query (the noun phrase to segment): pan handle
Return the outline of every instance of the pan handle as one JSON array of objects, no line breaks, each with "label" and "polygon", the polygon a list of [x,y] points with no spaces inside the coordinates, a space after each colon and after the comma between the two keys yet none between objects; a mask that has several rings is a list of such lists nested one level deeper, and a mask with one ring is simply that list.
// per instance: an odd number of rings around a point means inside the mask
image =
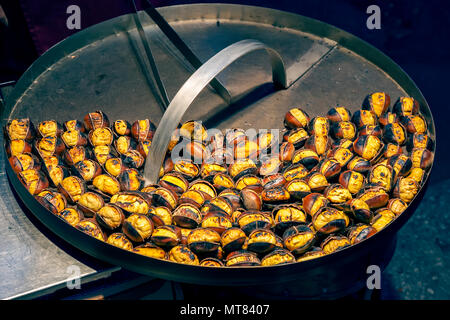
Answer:
[{"label": "pan handle", "polygon": [[264,49],[269,54],[272,67],[272,79],[276,88],[283,89],[287,88],[287,82],[285,65],[281,57],[276,51],[257,40],[247,39],[235,43],[223,49],[198,68],[183,85],[177,93],[169,105],[162,118],[154,135],[149,151],[144,170],[145,185],[157,183],[161,166],[165,157],[167,149],[174,131],[177,127],[186,111],[198,95],[218,74],[235,61],[241,57],[251,52]]}]

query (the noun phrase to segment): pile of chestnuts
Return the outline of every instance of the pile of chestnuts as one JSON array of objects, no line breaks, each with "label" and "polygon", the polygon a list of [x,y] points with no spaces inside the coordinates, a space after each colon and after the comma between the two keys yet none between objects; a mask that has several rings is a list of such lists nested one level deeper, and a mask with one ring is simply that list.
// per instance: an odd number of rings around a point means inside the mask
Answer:
[{"label": "pile of chestnuts", "polygon": [[[149,119],[137,120],[132,124],[125,120],[110,121],[103,111],[95,111],[87,114],[82,120],[69,120],[61,124],[53,119],[34,124],[28,119],[12,119],[5,125],[6,149],[10,164],[25,187],[49,211],[74,227],[89,235],[116,247],[151,257],[180,263],[215,267],[264,266],[299,262],[320,257],[361,242],[384,228],[404,211],[419,191],[433,161],[434,142],[429,135],[426,121],[420,113],[419,103],[411,97],[400,97],[390,109],[390,96],[382,91],[366,96],[360,110],[353,113],[343,106],[332,107],[326,115],[311,117],[301,108],[293,108],[285,114],[283,136],[277,140],[271,133],[259,134],[256,140],[248,140],[243,129],[227,130],[226,134],[209,134],[199,121],[188,121],[178,126],[173,135],[156,185],[144,185],[143,170],[156,127]],[[174,161],[170,153],[183,141],[189,141],[184,147],[183,157]],[[256,157],[264,152],[269,156]]]}]

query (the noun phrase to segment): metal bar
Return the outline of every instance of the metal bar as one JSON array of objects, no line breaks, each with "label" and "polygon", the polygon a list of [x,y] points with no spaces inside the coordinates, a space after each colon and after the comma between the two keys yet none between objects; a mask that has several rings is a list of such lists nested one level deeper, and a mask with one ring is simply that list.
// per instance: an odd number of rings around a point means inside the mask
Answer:
[{"label": "metal bar", "polygon": [[150,47],[139,17],[136,5],[134,0],[131,0],[135,11],[133,14],[133,18],[135,23],[142,43],[148,59],[153,75],[153,77],[157,85],[162,102],[164,111],[166,109],[170,102],[164,85],[162,81],[155,61],[152,54]]},{"label": "metal bar", "polygon": [[256,40],[242,40],[227,47],[215,55],[206,62],[195,72],[191,76],[183,85],[177,93],[164,114],[155,133],[149,152],[145,166],[144,173],[144,177],[147,184],[153,184],[157,183],[161,166],[163,161],[173,132],[178,125],[186,111],[197,96],[218,74],[235,61],[246,54],[254,51],[263,49],[267,51],[270,57],[272,68],[272,76],[275,87],[280,88],[287,88],[287,83],[285,66],[281,57],[278,53],[261,42]]},{"label": "metal bar", "polygon": [[[149,0],[146,0],[147,6],[143,9],[152,19],[158,26],[161,30],[174,45],[183,55],[192,66],[196,69],[200,68],[203,64],[200,60],[194,53],[185,43],[168,23],[164,18],[152,5]],[[231,95],[221,82],[215,78],[209,83],[215,90],[227,103],[231,103]]]}]

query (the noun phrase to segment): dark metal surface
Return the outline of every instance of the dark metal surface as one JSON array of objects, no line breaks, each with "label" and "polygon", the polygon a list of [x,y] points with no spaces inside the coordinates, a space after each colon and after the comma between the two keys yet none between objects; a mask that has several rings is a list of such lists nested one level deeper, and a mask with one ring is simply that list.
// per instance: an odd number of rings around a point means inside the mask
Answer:
[{"label": "dark metal surface", "polygon": [[[242,59],[218,76],[230,91],[235,101],[228,109],[212,91],[204,90],[194,102],[184,120],[199,119],[223,129],[232,127],[253,128],[281,128],[284,115],[289,108],[299,105],[312,115],[325,113],[331,105],[341,104],[353,111],[360,108],[361,102],[368,93],[379,90],[388,92],[393,100],[402,95],[411,95],[421,103],[421,111],[427,119],[430,135],[434,137],[434,125],[430,110],[424,98],[414,83],[397,65],[375,48],[343,31],[312,19],[268,9],[233,5],[193,5],[163,8],[160,12],[201,59],[205,60],[226,46],[240,40],[250,38],[259,40],[280,53],[288,69],[317,43],[329,46],[328,53],[306,68],[306,72],[288,90],[275,91],[271,82],[271,73],[263,62],[267,57],[263,54],[256,53]],[[124,16],[85,30],[64,41],[45,54],[24,74],[11,95],[4,119],[28,116],[35,122],[51,118],[61,121],[70,118],[81,118],[99,105],[113,120],[121,118],[131,121],[148,116],[157,123],[161,116],[139,67],[142,62],[135,48],[136,32],[130,24],[130,16]],[[386,228],[364,242],[319,259],[293,264],[273,267],[213,268],[183,265],[140,256],[98,241],[69,226],[41,207],[20,183],[7,163],[8,174],[15,190],[37,218],[59,236],[93,256],[141,273],[182,282],[224,285],[260,285],[276,284],[285,288],[295,284],[296,290],[305,292],[309,296],[334,296],[351,291],[365,283],[367,266],[371,264],[386,265],[391,256],[385,249],[391,247],[398,229],[409,219],[424,193],[423,189],[404,213]],[[149,21],[144,28],[150,40],[156,42],[154,53],[169,94],[175,94],[192,71]],[[129,91],[140,93],[130,96]],[[149,110],[148,104],[156,106]]]}]

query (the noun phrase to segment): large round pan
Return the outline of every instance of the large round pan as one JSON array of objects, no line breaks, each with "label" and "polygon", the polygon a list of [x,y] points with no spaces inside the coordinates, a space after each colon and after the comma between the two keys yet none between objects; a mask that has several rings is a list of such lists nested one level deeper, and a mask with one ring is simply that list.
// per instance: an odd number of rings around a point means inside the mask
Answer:
[{"label": "large round pan", "polygon": [[[287,90],[276,90],[267,56],[264,52],[254,52],[234,63],[218,77],[232,94],[234,103],[229,107],[213,90],[204,89],[181,120],[200,119],[209,127],[228,128],[281,128],[284,115],[292,106],[300,105],[311,115],[324,114],[330,106],[338,104],[347,106],[352,112],[360,108],[366,94],[376,91],[386,91],[394,101],[400,96],[409,95],[418,100],[421,106],[421,112],[427,121],[430,135],[435,142],[435,127],[429,106],[418,88],[403,70],[380,51],[363,41],[339,29],[319,21],[289,13],[257,7],[215,4],[211,5],[188,5],[160,8],[160,12],[200,58],[204,61],[234,42],[245,39],[256,39],[279,53],[285,62],[289,81],[294,82]],[[136,29],[131,16],[125,15],[88,28],[57,44],[37,60],[24,74],[9,97],[3,116],[3,125],[11,118],[28,117],[34,122],[50,119],[61,121],[71,118],[80,119],[87,113],[100,108],[112,119],[134,120],[147,117],[158,123],[163,114],[142,70],[143,58]],[[391,259],[395,246],[396,233],[411,216],[424,194],[426,183],[406,211],[387,227],[363,242],[322,258],[293,264],[269,267],[214,268],[185,265],[150,258],[129,252],[99,241],[70,226],[43,208],[19,181],[7,161],[6,170],[12,186],[19,197],[36,217],[51,230],[70,244],[94,257],[136,272],[160,278],[183,282],[214,285],[266,286],[280,292],[290,291],[301,297],[336,297],[356,291],[366,284],[368,265],[378,265],[382,270]],[[170,98],[174,96],[193,71],[155,25],[141,13],[144,27]],[[316,46],[326,49],[323,55],[311,66],[302,71],[303,60]]]}]

